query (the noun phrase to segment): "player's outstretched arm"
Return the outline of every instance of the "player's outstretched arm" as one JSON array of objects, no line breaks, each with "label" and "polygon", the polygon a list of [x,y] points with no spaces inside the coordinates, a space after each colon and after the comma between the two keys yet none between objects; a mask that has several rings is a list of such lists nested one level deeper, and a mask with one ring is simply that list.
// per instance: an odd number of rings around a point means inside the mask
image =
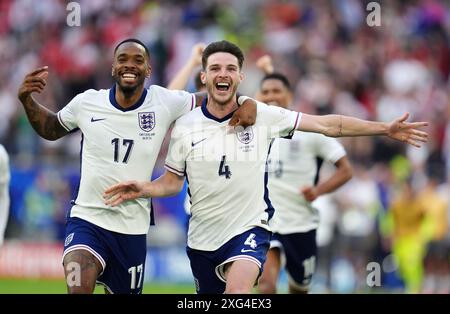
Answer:
[{"label": "player's outstretched arm", "polygon": [[149,181],[126,181],[112,186],[106,189],[103,195],[106,205],[116,206],[125,201],[132,200],[139,198],[162,197],[171,196],[177,194],[182,190],[184,182],[184,177],[179,176],[171,172],[167,171],[156,180],[151,182]]},{"label": "player's outstretched arm", "polygon": [[26,75],[18,91],[18,97],[24,108],[31,125],[38,134],[45,139],[50,140],[55,140],[60,138],[68,133],[60,124],[55,113],[49,110],[35,101],[31,95],[34,92],[41,93],[45,87],[46,83],[46,79],[48,76],[48,67],[46,66],[37,69]]},{"label": "player's outstretched arm", "polygon": [[366,136],[381,135],[388,136],[393,139],[401,141],[420,148],[420,142],[426,142],[428,137],[427,133],[417,129],[427,126],[428,122],[406,122],[410,114],[406,113],[403,116],[389,123],[362,120],[357,118],[341,115],[326,115],[322,116],[303,114],[298,130],[310,132],[321,133],[327,136],[334,137]]}]

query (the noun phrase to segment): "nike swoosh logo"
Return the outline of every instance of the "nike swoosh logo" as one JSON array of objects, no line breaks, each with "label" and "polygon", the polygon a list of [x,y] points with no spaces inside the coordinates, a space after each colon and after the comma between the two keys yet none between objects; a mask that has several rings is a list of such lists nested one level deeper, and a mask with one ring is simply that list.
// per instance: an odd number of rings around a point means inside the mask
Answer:
[{"label": "nike swoosh logo", "polygon": [[243,253],[250,252],[257,252],[255,250],[247,249],[241,249],[242,254]]},{"label": "nike swoosh logo", "polygon": [[193,147],[198,144],[207,139],[205,138],[201,140],[194,143],[193,141],[191,144],[192,148]]},{"label": "nike swoosh logo", "polygon": [[91,122],[95,122],[104,120],[107,118],[104,118],[94,119],[92,116],[91,121]]}]

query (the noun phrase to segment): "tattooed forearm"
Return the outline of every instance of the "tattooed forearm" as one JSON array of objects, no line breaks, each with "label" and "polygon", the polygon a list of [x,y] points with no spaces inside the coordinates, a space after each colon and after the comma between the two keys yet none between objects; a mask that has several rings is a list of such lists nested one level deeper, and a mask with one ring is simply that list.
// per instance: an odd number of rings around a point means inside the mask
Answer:
[{"label": "tattooed forearm", "polygon": [[39,135],[45,139],[50,140],[55,140],[60,138],[68,133],[60,124],[55,113],[47,109],[38,103],[30,96],[26,100],[22,101],[25,110],[29,121],[33,128]]}]

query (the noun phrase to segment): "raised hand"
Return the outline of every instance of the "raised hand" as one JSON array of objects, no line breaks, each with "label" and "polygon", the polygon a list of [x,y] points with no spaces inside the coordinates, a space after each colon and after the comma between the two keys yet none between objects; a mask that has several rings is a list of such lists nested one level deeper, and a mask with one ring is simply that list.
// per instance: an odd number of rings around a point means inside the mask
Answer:
[{"label": "raised hand", "polygon": [[194,45],[191,51],[190,62],[192,62],[193,66],[197,66],[201,65],[202,61],[202,53],[206,46],[204,43],[198,43]]},{"label": "raised hand", "polygon": [[262,70],[265,74],[270,74],[274,72],[274,68],[273,66],[271,57],[269,55],[265,55],[261,57],[256,61],[256,66]]},{"label": "raised hand", "polygon": [[18,97],[24,107],[27,117],[36,133],[45,139],[53,141],[69,133],[61,124],[58,119],[56,113],[48,109],[44,106],[38,103],[30,94],[34,92],[41,93],[45,87],[49,72],[48,71],[48,66],[44,66],[34,70],[34,71],[26,75],[18,91]]},{"label": "raised hand", "polygon": [[46,80],[49,74],[48,70],[48,66],[44,66],[37,69],[30,73],[25,76],[24,80],[19,88],[18,93],[18,97],[21,102],[25,102],[28,97],[34,92],[41,93],[46,85]]},{"label": "raised hand", "polygon": [[428,138],[428,133],[416,129],[418,129],[426,126],[429,124],[426,122],[414,122],[410,123],[405,121],[409,118],[409,113],[405,113],[401,118],[395,120],[389,124],[389,128],[387,136],[400,141],[405,142],[416,147],[421,147],[420,142],[426,142]]},{"label": "raised hand", "polygon": [[125,201],[132,200],[143,197],[144,183],[136,181],[127,181],[112,186],[105,190],[103,196],[106,205],[116,206],[120,204]]}]

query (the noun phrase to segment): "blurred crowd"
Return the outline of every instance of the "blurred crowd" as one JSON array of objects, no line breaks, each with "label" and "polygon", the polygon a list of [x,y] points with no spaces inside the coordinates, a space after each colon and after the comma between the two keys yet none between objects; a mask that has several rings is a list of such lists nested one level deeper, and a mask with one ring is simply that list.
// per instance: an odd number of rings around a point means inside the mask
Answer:
[{"label": "blurred crowd", "polygon": [[[407,1],[380,1],[381,26],[369,26],[367,4],[371,1],[351,0],[266,0],[226,0],[142,1],[80,0],[81,25],[68,27],[66,0],[0,0],[0,141],[11,155],[11,211],[6,238],[39,239],[61,239],[65,213],[76,190],[79,172],[79,133],[55,142],[44,141],[34,133],[16,96],[18,87],[26,73],[39,66],[48,65],[50,74],[45,92],[35,97],[55,112],[60,109],[76,94],[90,88],[108,88],[112,85],[111,68],[114,46],[125,37],[137,37],[150,48],[153,73],[147,84],[166,85],[188,58],[194,43],[227,39],[239,45],[245,52],[244,72],[246,77],[239,91],[250,96],[255,94],[263,75],[254,63],[264,54],[270,54],[277,71],[286,74],[295,90],[294,110],[320,114],[337,113],[373,120],[390,121],[409,111],[411,120],[429,121],[429,142],[419,149],[383,138],[347,138],[342,141],[355,168],[354,178],[339,191],[318,201],[317,205],[323,214],[319,238],[322,256],[317,280],[323,278],[324,286],[333,291],[344,292],[366,289],[367,263],[374,261],[382,265],[384,287],[404,289],[409,292],[450,293],[449,249],[450,139],[450,1],[425,0]],[[168,244],[176,229],[174,242],[184,241],[185,218],[182,208],[183,196],[156,204],[161,225],[151,233],[152,245]],[[163,148],[156,173],[160,173],[166,147]],[[326,166],[320,175],[324,178],[327,174]],[[346,274],[342,279],[332,274]],[[193,80],[188,89],[194,91]]]}]

